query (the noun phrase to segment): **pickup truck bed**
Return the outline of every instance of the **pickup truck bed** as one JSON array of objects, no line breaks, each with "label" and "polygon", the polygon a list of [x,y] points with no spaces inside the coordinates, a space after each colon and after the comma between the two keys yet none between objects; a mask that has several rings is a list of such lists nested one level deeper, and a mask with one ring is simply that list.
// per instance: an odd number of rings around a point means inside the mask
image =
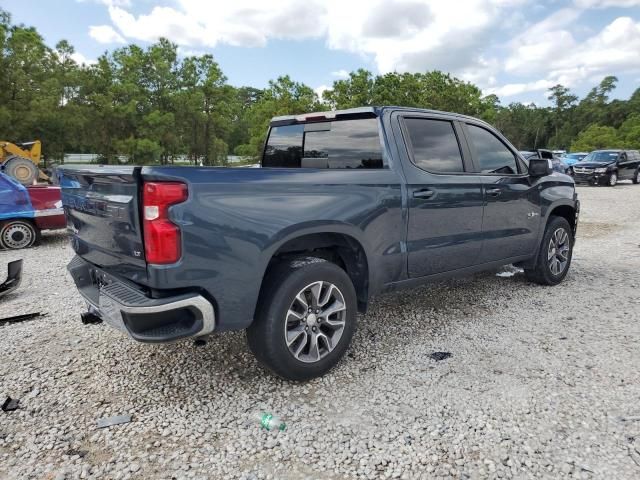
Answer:
[{"label": "pickup truck bed", "polygon": [[[364,312],[370,297],[375,293],[520,261],[538,282],[556,284],[567,274],[579,206],[571,177],[551,172],[544,160],[532,160],[528,169],[516,150],[497,132],[483,122],[458,115],[388,106],[274,119],[260,169],[170,166],[61,168],[63,200],[77,256],[68,268],[93,312],[140,341],[159,342],[223,331],[248,328],[249,344],[260,360],[282,376],[301,379],[322,374],[343,354],[355,324],[355,309]],[[551,219],[561,218],[568,238],[557,246],[567,257],[554,257],[544,264],[563,267],[557,277],[540,269],[541,245],[550,252],[551,244],[545,237]],[[347,316],[331,311],[332,318],[321,318],[321,302],[346,305]],[[283,290],[296,287],[307,274],[312,281],[294,302]],[[301,338],[315,339],[315,346],[298,347]],[[426,168],[439,169],[439,162],[456,172],[430,172]],[[489,161],[497,171],[485,171],[480,163]],[[283,346],[279,328],[283,328],[287,345]]]}]

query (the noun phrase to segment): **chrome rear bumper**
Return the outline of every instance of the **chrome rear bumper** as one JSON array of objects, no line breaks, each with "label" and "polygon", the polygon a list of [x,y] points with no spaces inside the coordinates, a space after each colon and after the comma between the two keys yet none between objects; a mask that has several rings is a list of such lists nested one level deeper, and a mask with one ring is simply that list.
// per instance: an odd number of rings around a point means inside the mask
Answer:
[{"label": "chrome rear bumper", "polygon": [[141,342],[156,343],[170,342],[185,338],[202,336],[213,332],[216,323],[215,311],[212,303],[200,294],[189,293],[161,298],[150,298],[141,290],[110,275],[79,257],[75,257],[67,267],[77,286],[79,291],[88,304],[90,312],[98,316],[106,323],[126,333],[134,339]]}]

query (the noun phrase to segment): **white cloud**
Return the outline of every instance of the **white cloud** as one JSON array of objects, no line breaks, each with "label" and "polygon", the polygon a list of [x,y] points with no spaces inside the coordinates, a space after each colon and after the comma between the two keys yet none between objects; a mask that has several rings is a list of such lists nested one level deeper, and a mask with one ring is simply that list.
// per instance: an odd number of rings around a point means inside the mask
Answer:
[{"label": "white cloud", "polygon": [[76,0],[80,3],[84,3],[86,1],[91,1],[95,3],[98,3],[103,4],[109,6],[113,5],[118,6],[128,7],[131,6],[131,0]]},{"label": "white cloud", "polygon": [[102,25],[98,26],[89,26],[89,35],[98,42],[104,44],[125,43],[125,39],[109,25]]},{"label": "white cloud", "polygon": [[325,11],[322,5],[313,0],[303,3],[293,0],[287,0],[278,2],[253,0],[235,0],[231,2],[202,2],[198,0],[177,0],[178,8],[170,7],[154,7],[150,13],[136,16],[120,6],[110,4],[109,13],[112,21],[125,36],[132,39],[147,41],[154,41],[161,37],[166,37],[179,44],[189,46],[212,47],[219,43],[248,47],[264,46],[269,38],[286,38],[301,39],[321,36],[324,32],[326,23]]},{"label": "white cloud", "polygon": [[349,73],[348,71],[344,69],[342,69],[335,71],[331,72],[331,75],[339,79],[345,79],[349,77]]},{"label": "white cloud", "polygon": [[[533,12],[539,4],[529,0],[304,0],[234,0],[230,2],[203,2],[199,0],[175,0],[167,6],[155,6],[143,14],[133,14],[126,0],[95,0],[106,4],[114,28],[99,26],[92,36],[98,40],[117,42],[124,40],[154,41],[165,36],[186,51],[197,51],[224,44],[246,47],[262,47],[271,39],[324,39],[328,48],[351,52],[373,61],[379,73],[408,71],[417,72],[440,69],[480,85],[487,92],[508,96],[544,90],[557,82],[571,86],[599,75],[627,72],[640,68],[640,35],[637,21],[629,17],[620,17],[604,28],[595,28],[592,22],[580,22],[584,10],[612,7],[633,7],[640,4],[640,0],[573,0],[568,7],[547,6],[546,11],[554,12],[531,26],[521,12]],[[348,72],[336,69],[331,75],[336,78],[347,78]]]},{"label": "white cloud", "polygon": [[558,55],[559,52],[570,50],[576,46],[571,31],[562,29],[567,28],[580,16],[580,10],[567,8],[557,11],[527,29],[511,41],[511,54],[505,63],[505,71],[519,74],[538,72],[549,60]]},{"label": "white cloud", "polygon": [[581,8],[605,8],[616,7],[629,8],[633,7],[640,6],[640,0],[575,0],[575,5]]},{"label": "white cloud", "polygon": [[[380,0],[346,2],[339,0],[330,0],[327,4],[329,22],[327,35],[329,47],[373,56],[380,72],[396,71],[424,71],[434,69],[442,69],[456,74],[483,68],[483,53],[498,29],[504,14],[512,6],[522,4],[526,0],[510,0],[406,1],[391,2]],[[385,20],[391,24],[383,28]]]},{"label": "white cloud", "polygon": [[514,83],[487,90],[505,96],[514,95],[528,91],[541,90],[558,83],[568,86],[573,86],[585,80],[591,81],[606,75],[640,70],[640,23],[629,17],[618,17],[596,34],[580,42],[575,39],[571,32],[572,23],[577,17],[578,11],[567,9],[559,11],[530,28],[512,41],[510,54],[505,63],[505,72],[516,75],[544,74],[545,78],[536,82]]},{"label": "white cloud", "polygon": [[540,80],[536,81],[523,83],[513,83],[504,85],[500,87],[494,87],[485,89],[484,94],[495,94],[499,97],[505,97],[517,95],[528,92],[529,92],[546,90],[556,84],[554,82],[547,80]]},{"label": "white cloud", "polygon": [[203,2],[199,0],[176,0],[174,6],[156,6],[148,14],[134,15],[128,9],[109,0],[103,0],[107,5],[112,22],[125,37],[135,40],[154,41],[163,35],[182,46],[195,47],[212,47],[220,43],[248,47],[264,46],[269,39],[294,39],[325,38],[329,48],[348,51],[373,58],[380,72],[397,71],[424,71],[436,68],[456,73],[483,68],[482,53],[490,39],[501,26],[502,15],[530,0],[459,0],[454,2],[447,0],[399,0],[392,2],[384,0],[309,0],[302,2],[295,0],[235,0],[231,2]]},{"label": "white cloud", "polygon": [[78,52],[75,52],[70,56],[72,60],[74,60],[77,64],[82,65],[82,64],[89,65],[96,64],[97,60],[93,59],[89,59],[82,54]]},{"label": "white cloud", "polygon": [[322,95],[324,92],[325,91],[330,89],[331,88],[326,85],[320,85],[314,89],[315,92],[318,96],[321,101],[322,99]]}]

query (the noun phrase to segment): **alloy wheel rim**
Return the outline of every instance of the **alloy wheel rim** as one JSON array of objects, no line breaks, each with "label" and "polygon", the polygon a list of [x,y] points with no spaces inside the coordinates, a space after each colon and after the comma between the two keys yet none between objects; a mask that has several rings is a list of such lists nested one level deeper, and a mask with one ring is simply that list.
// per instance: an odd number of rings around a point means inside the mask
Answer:
[{"label": "alloy wheel rim", "polygon": [[333,351],[340,341],[344,331],[347,311],[343,294],[337,286],[329,282],[317,281],[306,286],[295,296],[286,314],[284,333],[285,341],[290,353],[298,360],[305,363],[316,363]]},{"label": "alloy wheel rim", "polygon": [[2,233],[2,238],[3,242],[8,248],[15,249],[25,248],[31,244],[33,237],[33,233],[29,227],[23,224],[12,224],[5,229]]},{"label": "alloy wheel rim", "polygon": [[570,248],[569,236],[564,228],[558,228],[553,233],[550,240],[548,250],[548,263],[552,274],[557,276],[564,272],[568,264]]},{"label": "alloy wheel rim", "polygon": [[611,186],[614,186],[617,182],[617,175],[614,173],[613,172],[610,176],[609,182]]}]

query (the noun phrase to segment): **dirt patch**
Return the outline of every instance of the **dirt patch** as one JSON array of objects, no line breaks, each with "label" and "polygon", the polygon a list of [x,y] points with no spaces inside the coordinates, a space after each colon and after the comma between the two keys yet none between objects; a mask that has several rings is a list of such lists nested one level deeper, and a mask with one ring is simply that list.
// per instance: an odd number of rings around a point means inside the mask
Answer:
[{"label": "dirt patch", "polygon": [[608,223],[594,222],[580,222],[578,226],[578,238],[596,238],[605,236],[622,228],[621,225]]}]

